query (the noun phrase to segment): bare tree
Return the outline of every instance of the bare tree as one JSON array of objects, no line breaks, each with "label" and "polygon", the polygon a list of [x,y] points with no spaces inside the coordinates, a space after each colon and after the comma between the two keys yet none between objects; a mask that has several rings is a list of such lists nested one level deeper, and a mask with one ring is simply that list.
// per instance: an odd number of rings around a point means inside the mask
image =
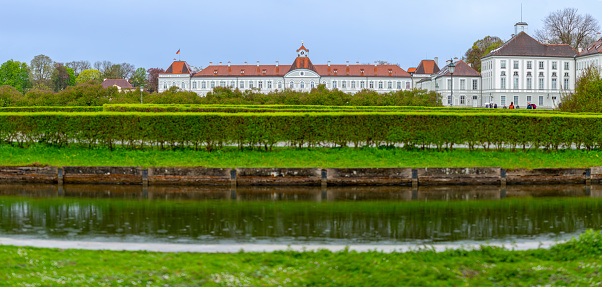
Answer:
[{"label": "bare tree", "polygon": [[85,61],[84,60],[80,61],[73,61],[65,64],[66,67],[73,69],[74,72],[76,77],[83,71],[91,68],[91,65],[89,61]]},{"label": "bare tree", "polygon": [[94,63],[94,69],[98,70],[99,71],[103,74],[111,69],[113,65],[110,61],[106,61],[106,60],[104,61],[98,61]]},{"label": "bare tree", "polygon": [[595,37],[600,28],[598,21],[594,17],[589,14],[582,15],[578,14],[578,10],[575,8],[565,8],[565,9],[550,13],[543,21],[544,26],[542,29],[535,32],[535,37],[542,42],[547,41],[556,44],[568,44],[576,49],[579,47],[584,47],[596,40]]},{"label": "bare tree", "polygon": [[135,71],[135,66],[131,64],[127,63],[121,63],[120,66],[120,74],[121,78],[126,79],[128,79],[132,77]]},{"label": "bare tree", "polygon": [[34,57],[31,62],[30,76],[30,80],[34,88],[41,89],[50,89],[51,83],[51,77],[54,70],[54,63],[51,58],[42,54]]}]

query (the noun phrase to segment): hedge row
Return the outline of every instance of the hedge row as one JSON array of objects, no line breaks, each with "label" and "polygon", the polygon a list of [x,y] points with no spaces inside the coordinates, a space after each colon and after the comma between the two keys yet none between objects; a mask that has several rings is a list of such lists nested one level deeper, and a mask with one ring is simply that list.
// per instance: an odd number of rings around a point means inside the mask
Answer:
[{"label": "hedge row", "polygon": [[254,113],[277,112],[407,112],[411,111],[422,112],[450,112],[459,113],[468,112],[472,113],[476,112],[495,113],[558,113],[558,112],[547,110],[521,110],[487,109],[463,108],[435,107],[397,106],[330,106],[308,105],[179,105],[127,104],[105,104],[102,109],[106,112],[191,112],[198,113],[215,112],[234,113],[249,112]]},{"label": "hedge row", "polygon": [[27,107],[0,107],[0,113],[11,112],[99,112],[103,111],[103,107],[99,106],[39,106],[29,106]]},{"label": "hedge row", "polygon": [[376,146],[398,144],[409,146],[435,146],[440,148],[463,144],[472,149],[479,146],[490,147],[523,147],[528,146],[555,149],[573,146],[590,149],[602,146],[602,116],[584,115],[468,113],[418,113],[414,112],[400,113],[264,113],[258,114],[244,113],[60,113],[45,112],[41,113],[0,113],[0,142],[24,146],[34,143],[49,143],[61,146],[74,143],[112,147],[119,145],[134,147],[150,145],[163,147],[191,146],[210,150],[226,145],[236,145],[240,147],[260,147],[269,149],[279,142],[298,147],[330,145],[343,146]]}]

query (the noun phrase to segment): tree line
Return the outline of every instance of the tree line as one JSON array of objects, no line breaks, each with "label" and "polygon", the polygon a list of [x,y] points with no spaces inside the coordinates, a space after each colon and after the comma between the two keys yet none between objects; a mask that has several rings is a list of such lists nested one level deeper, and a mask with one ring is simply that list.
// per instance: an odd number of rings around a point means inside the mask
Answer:
[{"label": "tree line", "polygon": [[48,56],[42,54],[34,57],[29,64],[24,62],[9,60],[0,66],[0,86],[5,85],[11,86],[21,93],[26,93],[32,90],[36,90],[60,92],[68,87],[87,82],[92,80],[101,82],[105,79],[126,79],[135,87],[142,87],[149,92],[153,92],[157,91],[158,85],[158,75],[165,70],[161,68],[154,68],[146,69],[141,67],[136,69],[135,66],[129,63],[113,63],[110,61],[98,61],[92,64],[88,61],[74,61],[66,63],[55,62]]}]

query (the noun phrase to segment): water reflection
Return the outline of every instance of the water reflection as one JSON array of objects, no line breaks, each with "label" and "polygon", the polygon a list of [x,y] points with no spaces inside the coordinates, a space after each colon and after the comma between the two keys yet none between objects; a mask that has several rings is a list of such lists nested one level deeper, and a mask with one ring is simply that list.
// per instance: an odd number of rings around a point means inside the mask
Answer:
[{"label": "water reflection", "polygon": [[508,186],[504,189],[493,186],[427,186],[416,189],[409,187],[248,187],[242,188],[214,187],[163,186],[66,185],[61,189],[55,185],[7,185],[0,185],[0,236],[81,240],[114,240],[149,242],[223,243],[232,242],[257,243],[265,242],[293,243],[397,243],[401,242],[424,243],[466,240],[507,240],[537,238],[580,232],[588,228],[601,229],[602,223],[602,187],[595,185],[587,188],[583,185],[547,186]]}]

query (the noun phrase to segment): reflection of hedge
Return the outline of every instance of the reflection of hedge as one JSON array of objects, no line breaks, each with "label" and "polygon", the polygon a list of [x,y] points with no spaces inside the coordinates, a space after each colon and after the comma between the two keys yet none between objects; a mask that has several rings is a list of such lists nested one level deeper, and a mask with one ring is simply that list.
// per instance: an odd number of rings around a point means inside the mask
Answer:
[{"label": "reflection of hedge", "polygon": [[559,113],[559,112],[547,110],[527,110],[489,109],[434,107],[402,106],[332,106],[310,105],[179,105],[129,104],[105,104],[103,107],[105,112],[193,112],[197,113],[212,112],[238,113],[247,112],[257,113],[272,112],[448,112],[461,113],[468,112],[472,113],[476,112],[493,113]]},{"label": "reflection of hedge", "polygon": [[481,145],[494,147],[504,145],[518,146],[529,145],[557,149],[574,144],[578,147],[592,148],[602,146],[602,117],[591,115],[466,113],[351,113],[264,113],[260,114],[244,113],[235,114],[229,113],[6,113],[0,114],[0,141],[24,145],[41,142],[63,145],[75,142],[112,147],[117,144],[133,147],[142,145],[175,146],[189,145],[198,148],[203,146],[210,150],[220,146],[233,144],[242,147],[262,147],[268,149],[280,141],[295,146],[318,146],[324,144],[334,144],[338,146],[353,146],[399,144],[422,146],[431,145],[441,147],[465,144],[472,148]]}]

